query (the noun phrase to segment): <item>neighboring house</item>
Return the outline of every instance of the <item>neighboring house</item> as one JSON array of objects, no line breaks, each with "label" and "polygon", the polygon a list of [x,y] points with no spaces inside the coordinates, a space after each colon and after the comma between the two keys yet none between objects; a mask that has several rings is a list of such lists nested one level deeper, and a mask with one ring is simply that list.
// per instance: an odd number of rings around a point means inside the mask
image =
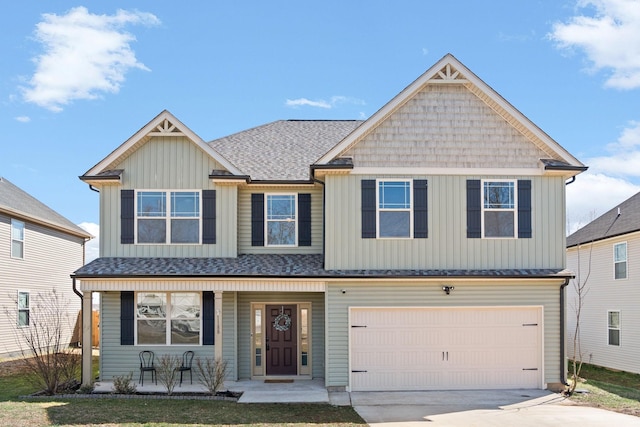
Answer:
[{"label": "neighboring house", "polygon": [[63,330],[63,342],[69,343],[81,306],[79,297],[72,290],[70,275],[84,264],[84,245],[91,235],[16,186],[4,178],[0,177],[0,358],[19,355],[23,350],[28,351],[29,347],[22,339],[23,335],[19,329],[33,327],[31,318],[40,314],[35,312],[37,296],[47,294],[55,289],[62,303],[68,301],[69,305],[65,308],[69,317],[70,325],[69,330]]},{"label": "neighboring house", "polygon": [[565,181],[587,168],[452,56],[448,54],[366,121],[286,120],[273,122],[207,143],[166,110],[79,178],[100,191],[101,257],[74,273],[87,302],[95,292],[101,293],[101,378],[105,380],[137,370],[139,352],[148,348],[160,355],[194,350],[197,357],[218,357],[227,360],[230,379],[323,378],[327,388],[352,390],[397,390],[527,388],[561,388],[565,373],[562,292],[571,275],[565,271]]},{"label": "neighboring house", "polygon": [[567,237],[567,266],[576,273],[576,278],[567,289],[567,342],[568,356],[573,359],[575,330],[578,319],[576,312],[579,301],[576,284],[583,285],[581,312],[579,319],[579,348],[575,353],[584,362],[618,370],[640,373],[640,311],[637,306],[640,301],[640,192],[633,196]]}]

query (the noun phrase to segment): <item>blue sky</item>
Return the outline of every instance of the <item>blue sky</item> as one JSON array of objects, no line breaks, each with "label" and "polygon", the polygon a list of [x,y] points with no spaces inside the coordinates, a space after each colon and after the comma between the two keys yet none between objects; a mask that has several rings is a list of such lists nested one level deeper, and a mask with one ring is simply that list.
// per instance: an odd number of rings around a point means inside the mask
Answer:
[{"label": "blue sky", "polygon": [[[451,53],[576,157],[591,168],[566,190],[569,228],[574,230],[640,190],[640,0],[565,0],[517,1],[509,0],[440,2],[426,1],[206,1],[170,2],[126,0],[73,2],[56,0],[13,2],[0,17],[0,122],[3,128],[0,174],[76,223],[98,234],[98,195],[77,178],[166,108],[206,141],[275,120],[284,119],[358,119],[367,118],[446,54]],[[94,245],[88,257],[96,256]]]}]

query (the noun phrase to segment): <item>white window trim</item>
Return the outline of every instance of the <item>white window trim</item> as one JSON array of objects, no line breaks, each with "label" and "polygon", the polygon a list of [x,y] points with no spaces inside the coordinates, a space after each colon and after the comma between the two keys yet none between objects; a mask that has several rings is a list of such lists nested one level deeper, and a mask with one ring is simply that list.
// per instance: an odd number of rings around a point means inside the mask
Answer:
[{"label": "white window trim", "polygon": [[[192,245],[202,245],[202,227],[203,211],[202,190],[196,189],[136,189],[134,192],[134,239],[136,245],[146,246],[163,245],[175,245],[179,246]],[[171,231],[171,192],[181,193],[182,192],[193,192],[198,193],[199,201],[199,215],[197,219],[199,224],[198,241],[191,243],[170,243]],[[138,217],[138,193],[144,193],[146,192],[164,192],[166,199],[166,217]],[[138,243],[138,221],[140,218],[145,219],[164,219],[166,222],[166,234],[164,243]],[[195,217],[180,217],[186,219],[195,219]]]},{"label": "white window trim", "polygon": [[[24,259],[26,250],[25,240],[26,226],[24,221],[16,220],[18,219],[11,219],[10,236],[10,257],[13,259]],[[13,235],[14,224],[21,224],[22,230],[23,235],[21,240],[19,239],[15,239]],[[13,249],[13,243],[14,241],[22,243],[22,257],[14,256]]]},{"label": "white window trim", "polygon": [[[409,240],[413,239],[414,233],[414,203],[413,180],[409,178],[404,179],[388,178],[378,178],[376,181],[375,191],[376,199],[376,239],[385,240]],[[381,209],[379,197],[380,195],[380,183],[384,182],[401,182],[409,184],[409,199],[410,201],[409,208],[397,209]],[[405,212],[409,211],[409,236],[405,237],[380,237],[380,212]]]},{"label": "white window trim", "polygon": [[[621,336],[622,323],[621,318],[621,312],[618,308],[613,310],[607,310],[607,323],[606,321],[607,327],[606,339],[607,341],[607,346],[616,347],[621,347],[621,341],[622,343]],[[610,313],[618,313],[619,324],[617,328],[614,328],[610,327],[609,322],[609,317]],[[613,344],[610,343],[609,334],[610,330],[616,330],[619,332],[618,337],[618,343],[617,345]]]},{"label": "white window trim", "polygon": [[[31,298],[30,291],[22,290],[18,290],[17,293],[17,304],[16,308],[17,312],[16,325],[19,328],[26,328],[30,327],[31,323]],[[25,310],[28,312],[28,317],[29,321],[27,325],[20,325],[19,316],[20,310],[24,311]],[[27,294],[28,296],[28,301],[29,303],[26,309],[23,308],[22,310],[19,305],[20,298],[20,294]]]},{"label": "white window trim", "polygon": [[[291,248],[298,247],[299,217],[300,213],[298,211],[298,193],[265,193],[264,208],[264,241],[265,247],[271,247],[275,248],[279,247],[284,248]],[[268,210],[269,204],[268,199],[272,196],[294,196],[295,219],[294,244],[269,244],[269,237],[268,228],[269,222],[287,222],[292,220],[268,220]]]},{"label": "white window trim", "polygon": [[[481,201],[481,238],[486,239],[518,239],[518,179],[482,179],[480,189],[481,193],[480,197]],[[485,208],[484,197],[484,185],[489,182],[509,182],[514,184],[514,207],[511,209]],[[502,237],[486,236],[485,233],[485,212],[504,212],[506,211],[513,212],[514,220],[514,232],[513,236]]]},{"label": "white window trim", "polygon": [[[201,292],[183,291],[170,292],[162,291],[136,291],[134,294],[134,308],[135,312],[134,325],[134,342],[136,346],[165,347],[169,347],[186,346],[191,347],[202,346],[203,338],[203,300]],[[171,309],[171,293],[190,293],[197,294],[200,302],[200,316],[198,319],[200,322],[199,344],[171,344],[171,320],[175,320],[170,317]],[[146,293],[165,294],[167,299],[166,308],[167,315],[163,318],[155,318],[150,320],[163,320],[166,322],[165,329],[165,344],[138,344],[138,321],[143,319],[138,317],[138,293]]]},{"label": "white window trim", "polygon": [[[617,281],[621,280],[625,280],[628,279],[628,246],[626,241],[624,242],[620,242],[613,244],[613,279]],[[625,277],[617,278],[615,276],[615,270],[616,264],[624,262],[625,264]],[[625,257],[624,261],[616,261],[616,247],[620,245],[624,245],[625,247]]]}]

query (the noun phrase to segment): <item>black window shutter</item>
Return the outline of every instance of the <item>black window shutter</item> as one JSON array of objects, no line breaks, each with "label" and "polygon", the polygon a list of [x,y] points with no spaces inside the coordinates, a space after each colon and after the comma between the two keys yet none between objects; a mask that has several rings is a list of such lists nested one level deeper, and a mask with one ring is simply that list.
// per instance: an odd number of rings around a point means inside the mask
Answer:
[{"label": "black window shutter", "polygon": [[531,200],[531,180],[518,180],[518,238],[531,238],[532,236]]},{"label": "black window shutter", "polygon": [[134,190],[121,190],[121,244],[134,244]]},{"label": "black window shutter", "polygon": [[203,345],[215,345],[215,316],[214,297],[214,293],[210,291],[204,291],[202,294],[203,304],[202,315],[203,323],[202,328],[203,334],[202,341]]},{"label": "black window shutter", "polygon": [[414,238],[428,238],[428,204],[427,200],[428,188],[428,184],[427,180],[413,180],[414,226]]},{"label": "black window shutter", "polygon": [[311,246],[311,195],[307,193],[302,194],[298,194],[298,246]]},{"label": "black window shutter", "polygon": [[482,201],[481,182],[480,180],[467,180],[467,238],[481,238],[481,205]]},{"label": "black window shutter", "polygon": [[362,227],[361,234],[362,232],[362,238],[376,238],[376,180],[361,180],[361,205]]},{"label": "black window shutter", "polygon": [[120,297],[120,309],[121,345],[134,345],[134,333],[135,311],[134,291],[122,291]]},{"label": "black window shutter", "polygon": [[252,226],[251,224],[252,236],[252,246],[264,246],[264,194],[260,193],[253,193],[251,196],[251,218]]},{"label": "black window shutter", "polygon": [[216,190],[203,190],[202,193],[203,204],[202,235],[202,244],[216,244]]}]

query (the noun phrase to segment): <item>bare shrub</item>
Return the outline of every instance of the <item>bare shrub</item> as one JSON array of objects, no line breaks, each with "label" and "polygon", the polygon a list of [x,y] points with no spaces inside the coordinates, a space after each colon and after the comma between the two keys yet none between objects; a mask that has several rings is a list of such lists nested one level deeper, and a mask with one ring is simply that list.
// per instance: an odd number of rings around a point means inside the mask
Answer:
[{"label": "bare shrub", "polygon": [[179,380],[179,374],[177,370],[181,365],[181,359],[175,355],[167,355],[165,354],[160,357],[156,366],[156,374],[158,379],[165,387],[168,395],[172,395],[175,388]]},{"label": "bare shrub", "polygon": [[132,380],[133,376],[133,372],[131,372],[127,375],[121,376],[115,376],[113,379],[113,390],[115,394],[135,394],[137,390],[136,385]]},{"label": "bare shrub", "polygon": [[223,385],[227,372],[227,361],[219,358],[218,359],[206,358],[202,359],[198,357],[196,360],[196,365],[199,375],[199,382],[206,387],[210,394],[216,394]]}]

